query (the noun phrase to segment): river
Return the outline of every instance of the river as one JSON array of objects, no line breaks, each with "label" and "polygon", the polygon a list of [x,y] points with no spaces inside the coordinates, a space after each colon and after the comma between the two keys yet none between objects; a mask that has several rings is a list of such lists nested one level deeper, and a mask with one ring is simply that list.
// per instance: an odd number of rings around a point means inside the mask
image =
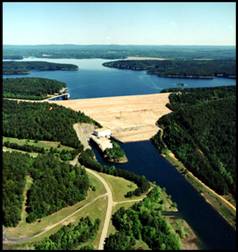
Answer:
[{"label": "river", "polygon": [[164,78],[153,75],[149,75],[144,71],[140,71],[122,70],[104,67],[101,63],[109,61],[104,59],[59,59],[37,58],[30,57],[32,58],[24,58],[23,61],[45,61],[59,63],[65,63],[74,64],[79,67],[79,71],[33,71],[27,75],[4,75],[4,77],[39,77],[59,80],[66,83],[70,95],[70,99],[85,98],[108,97],[113,96],[136,95],[159,93],[165,88],[173,88],[179,83],[184,83],[185,87],[208,87],[228,85],[235,85],[237,80],[222,78],[215,78],[211,80],[180,79],[172,78]]},{"label": "river", "polygon": [[[171,195],[173,201],[177,203],[177,206],[180,213],[192,228],[198,237],[202,244],[203,249],[236,249],[236,235],[234,230],[200,195],[172,165],[164,158],[159,154],[157,149],[152,145],[150,141],[143,141],[141,142],[134,142],[122,144],[122,147],[125,151],[128,158],[129,162],[125,164],[116,164],[115,167],[123,168],[134,172],[138,174],[143,175],[152,181],[156,181],[159,186],[166,188],[167,193]],[[101,163],[109,165],[102,157],[98,150],[92,144],[95,155]]]}]

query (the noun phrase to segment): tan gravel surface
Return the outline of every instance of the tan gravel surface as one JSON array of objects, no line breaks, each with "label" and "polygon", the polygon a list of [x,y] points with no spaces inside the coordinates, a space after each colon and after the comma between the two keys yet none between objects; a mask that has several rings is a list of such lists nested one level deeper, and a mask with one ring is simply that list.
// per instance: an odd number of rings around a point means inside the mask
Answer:
[{"label": "tan gravel surface", "polygon": [[112,130],[112,135],[123,142],[128,142],[148,140],[158,132],[158,128],[155,124],[159,117],[171,112],[166,106],[169,101],[168,97],[170,93],[160,93],[160,94],[129,96],[122,96],[101,98],[81,99],[58,101],[51,101],[51,102],[68,107],[76,111],[82,111],[97,121],[102,125]]}]

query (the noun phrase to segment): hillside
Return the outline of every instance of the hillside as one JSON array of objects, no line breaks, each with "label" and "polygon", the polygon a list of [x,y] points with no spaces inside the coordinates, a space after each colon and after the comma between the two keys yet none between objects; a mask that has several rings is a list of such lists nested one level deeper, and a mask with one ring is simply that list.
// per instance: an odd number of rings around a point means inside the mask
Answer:
[{"label": "hillside", "polygon": [[89,123],[99,126],[99,124],[92,119],[87,116],[83,113],[74,111],[55,104],[50,104],[46,102],[42,103],[22,102],[13,101],[9,100],[3,100],[3,136],[10,137],[30,139],[44,140],[55,141],[59,141],[64,145],[82,149],[82,145],[79,141],[77,137],[76,133],[73,128],[74,123],[82,122]]},{"label": "hillside", "polygon": [[3,188],[3,206],[4,220],[3,224],[6,226],[16,226],[21,218],[21,210],[23,202],[23,193],[25,185],[26,176],[30,176],[33,181],[33,184],[27,192],[27,206],[26,211],[28,215],[26,219],[27,222],[32,222],[39,218],[46,216],[66,206],[75,204],[75,203],[85,199],[89,185],[88,177],[82,167],[76,166],[74,167],[66,163],[61,162],[51,154],[44,155],[40,155],[36,158],[31,158],[29,155],[20,153],[12,152],[13,153],[6,152],[3,156]]},{"label": "hillside", "polygon": [[163,131],[160,130],[152,139],[155,144],[161,152],[165,152],[167,148],[171,150],[179,160],[181,160],[189,170],[206,184],[220,194],[226,194],[231,193],[234,197],[236,194],[236,116],[235,110],[236,106],[236,87],[222,87],[218,88],[183,89],[170,95],[170,104],[168,105],[174,112],[164,116],[158,120],[157,124]]},{"label": "hillside", "polygon": [[57,93],[61,92],[60,91],[65,89],[66,85],[65,83],[56,80],[52,80],[44,78],[4,78],[3,81],[3,97],[6,98],[26,99],[30,99],[35,100],[47,98],[50,95]]}]

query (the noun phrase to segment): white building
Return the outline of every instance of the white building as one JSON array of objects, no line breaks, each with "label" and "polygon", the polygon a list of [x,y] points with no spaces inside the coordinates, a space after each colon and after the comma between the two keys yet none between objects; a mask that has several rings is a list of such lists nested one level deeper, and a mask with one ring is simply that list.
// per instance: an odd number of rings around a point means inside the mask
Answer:
[{"label": "white building", "polygon": [[101,137],[105,137],[110,138],[112,134],[111,130],[109,129],[104,128],[100,128],[95,130],[94,130],[93,134],[99,138]]}]

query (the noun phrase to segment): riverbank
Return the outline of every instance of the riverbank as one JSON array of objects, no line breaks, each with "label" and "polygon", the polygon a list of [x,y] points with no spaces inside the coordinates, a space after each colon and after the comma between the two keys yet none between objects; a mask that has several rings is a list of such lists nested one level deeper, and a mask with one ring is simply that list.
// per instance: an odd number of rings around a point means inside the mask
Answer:
[{"label": "riverbank", "polygon": [[225,220],[236,230],[236,207],[233,205],[222,196],[218,194],[207,186],[200,180],[191,173],[174,155],[170,150],[166,150],[162,155],[164,157],[182,174],[183,174],[186,179],[201,195]]}]

